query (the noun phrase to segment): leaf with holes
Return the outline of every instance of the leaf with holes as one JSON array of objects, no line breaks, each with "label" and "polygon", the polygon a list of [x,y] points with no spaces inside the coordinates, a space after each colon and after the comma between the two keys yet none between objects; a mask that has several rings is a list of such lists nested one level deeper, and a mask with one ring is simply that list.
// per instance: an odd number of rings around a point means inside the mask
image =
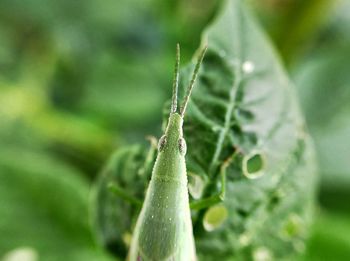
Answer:
[{"label": "leaf with holes", "polygon": [[[220,193],[223,183],[226,191],[224,200],[212,206],[192,211],[192,215],[198,260],[226,260],[234,258],[246,260],[256,259],[262,256],[277,259],[290,257],[303,252],[313,208],[316,178],[316,167],[312,143],[305,129],[303,117],[300,112],[294,88],[269,42],[254,21],[252,17],[239,0],[227,0],[223,6],[220,14],[211,26],[203,34],[202,45],[207,44],[208,49],[184,122],[184,135],[188,145],[187,160],[187,167],[189,175],[189,188],[193,207],[203,198],[213,198]],[[126,154],[137,159],[138,163],[115,158],[111,168],[118,167],[102,177],[96,195],[105,194],[107,181],[111,179],[123,185],[122,181],[128,176],[129,182],[124,185],[130,193],[142,200],[150,170],[140,176],[135,172],[143,167],[143,161],[147,156],[146,150],[142,150],[141,157],[136,157],[137,153],[130,151]],[[194,64],[183,69],[180,77],[183,90],[187,87]],[[133,222],[129,222],[118,235],[117,247],[125,235],[132,232]],[[138,213],[124,212],[125,208],[114,203],[115,212],[128,214],[127,220],[133,220]],[[107,206],[101,199],[97,205],[97,212],[102,212]],[[96,224],[99,231],[104,230],[101,220]],[[224,184],[221,174],[226,172],[226,183]],[[130,166],[134,166],[134,171],[126,173]],[[127,248],[128,243],[125,239],[123,248]],[[105,212],[103,220],[107,217]]]}]

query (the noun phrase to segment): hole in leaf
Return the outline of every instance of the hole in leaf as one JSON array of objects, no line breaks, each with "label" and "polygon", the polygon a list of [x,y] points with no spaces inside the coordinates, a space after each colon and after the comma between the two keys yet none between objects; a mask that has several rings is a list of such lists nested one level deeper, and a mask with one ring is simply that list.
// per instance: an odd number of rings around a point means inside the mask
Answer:
[{"label": "hole in leaf", "polygon": [[228,217],[228,212],[225,206],[221,205],[217,205],[208,209],[205,214],[203,221],[203,225],[205,229],[206,230],[210,232],[220,227]]},{"label": "hole in leaf", "polygon": [[242,165],[243,173],[247,178],[252,179],[258,178],[264,174],[265,164],[265,159],[262,153],[260,152],[255,151],[251,153],[245,156],[244,156]]},{"label": "hole in leaf", "polygon": [[261,170],[263,166],[263,161],[261,155],[257,154],[255,155],[253,155],[249,160],[248,158],[247,165],[247,169],[249,173],[252,173],[257,172]]},{"label": "hole in leaf", "polygon": [[204,189],[206,184],[202,177],[194,173],[190,172],[188,172],[188,188],[189,192],[194,199],[198,199],[201,198]]}]

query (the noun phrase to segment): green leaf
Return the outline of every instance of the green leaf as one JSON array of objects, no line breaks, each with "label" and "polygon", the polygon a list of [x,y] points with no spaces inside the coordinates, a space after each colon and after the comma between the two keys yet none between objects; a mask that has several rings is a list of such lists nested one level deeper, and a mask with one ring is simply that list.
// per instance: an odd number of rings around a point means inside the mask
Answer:
[{"label": "green leaf", "polygon": [[[219,225],[213,226],[207,231],[204,226],[207,209],[192,212],[198,260],[229,260],[236,259],[248,260],[263,254],[277,259],[293,257],[304,250],[314,202],[316,179],[316,167],[312,143],[305,130],[304,121],[299,109],[294,89],[269,42],[254,21],[241,2],[237,0],[230,0],[225,2],[221,12],[215,21],[205,32],[202,45],[208,44],[208,50],[185,117],[184,130],[188,148],[186,159],[188,171],[206,181],[201,198],[212,196],[219,192],[220,184],[220,170],[225,163],[229,162],[227,169],[226,197],[220,208]],[[146,151],[136,152],[130,148],[124,151],[108,163],[109,174],[102,175],[96,194],[100,200],[96,201],[99,219],[96,225],[100,235],[106,235],[105,219],[109,216],[106,209],[112,209],[114,216],[123,216],[123,220],[128,220],[128,225],[118,218],[118,232],[115,224],[116,245],[127,248],[127,244],[120,240],[125,233],[131,233],[138,211],[130,205],[121,205],[120,198],[110,203],[103,199],[107,189],[107,180],[113,179],[120,186],[134,196],[143,199],[151,168],[147,168],[142,177],[137,174],[138,170],[143,168],[143,162],[147,155]],[[194,65],[189,65],[180,75],[183,90],[187,87]],[[170,114],[168,105],[165,111],[166,118]],[[107,213],[103,218],[102,212]]]},{"label": "green leaf", "polygon": [[[207,30],[203,37],[203,42],[208,44],[208,50],[196,88],[193,93],[192,102],[185,120],[185,136],[189,147],[188,163],[190,172],[193,165],[200,169],[210,177],[212,184],[207,187],[206,195],[212,195],[218,181],[219,169],[228,158],[233,157],[235,164],[231,164],[228,170],[225,205],[229,211],[229,219],[222,228],[212,232],[203,232],[200,218],[194,223],[198,254],[203,260],[210,259],[210,254],[248,258],[257,251],[263,249],[276,258],[283,258],[304,250],[301,246],[306,238],[315,194],[315,167],[313,147],[305,130],[304,121],[299,109],[295,91],[271,45],[240,1],[232,0],[226,2],[219,17]],[[244,159],[251,156],[257,151],[265,161],[262,177],[250,180],[243,172]],[[294,215],[300,219],[301,232],[296,235],[285,236],[284,229]],[[184,74],[181,79],[189,79],[188,74]]]},{"label": "green leaf", "polygon": [[325,49],[321,49],[315,54],[309,57],[307,61],[303,63],[295,73],[295,77],[300,95],[302,104],[312,135],[313,135],[318,153],[320,165],[320,170],[322,174],[323,186],[330,188],[342,188],[346,191],[350,183],[350,178],[349,174],[350,164],[348,157],[350,150],[350,122],[349,118],[350,108],[349,100],[350,96],[349,82],[350,82],[349,70],[350,62],[350,45],[346,46],[332,45]]},{"label": "green leaf", "polygon": [[0,242],[0,257],[11,251],[19,251],[27,248],[41,260],[65,260],[69,261],[86,260],[110,260],[109,257],[96,248],[92,239],[87,218],[88,214],[87,201],[89,195],[88,184],[76,170],[41,153],[32,152],[9,146],[0,150],[0,229],[1,233]]},{"label": "green leaf", "polygon": [[350,229],[349,216],[337,213],[327,212],[326,210],[322,210],[318,215],[312,230],[312,235],[309,242],[304,260],[350,260]]},{"label": "green leaf", "polygon": [[[129,247],[129,243],[128,239],[131,235],[133,226],[138,214],[139,209],[133,207],[130,203],[125,200],[120,198],[112,193],[108,188],[109,184],[115,184],[125,189],[128,194],[143,200],[145,189],[150,176],[150,168],[144,172],[140,172],[147,157],[147,152],[142,146],[131,146],[129,147],[121,148],[111,156],[108,162],[96,182],[94,189],[92,205],[92,215],[94,232],[99,243],[106,248],[120,257],[125,257]],[[154,155],[149,158],[153,161]]]}]

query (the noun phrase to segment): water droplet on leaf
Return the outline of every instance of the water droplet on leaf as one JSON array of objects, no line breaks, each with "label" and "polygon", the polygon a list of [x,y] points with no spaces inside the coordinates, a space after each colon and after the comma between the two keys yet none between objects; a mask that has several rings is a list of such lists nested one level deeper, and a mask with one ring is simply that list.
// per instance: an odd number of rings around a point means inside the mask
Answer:
[{"label": "water droplet on leaf", "polygon": [[249,61],[245,61],[242,65],[242,69],[244,73],[248,74],[253,72],[255,68],[255,66],[253,62]]}]

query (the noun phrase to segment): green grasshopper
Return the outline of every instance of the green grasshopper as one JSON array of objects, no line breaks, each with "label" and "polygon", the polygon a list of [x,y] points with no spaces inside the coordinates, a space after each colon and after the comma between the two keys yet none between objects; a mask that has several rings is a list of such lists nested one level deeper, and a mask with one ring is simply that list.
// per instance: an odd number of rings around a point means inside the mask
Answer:
[{"label": "green grasshopper", "polygon": [[128,260],[133,261],[159,261],[164,260],[189,261],[196,260],[196,254],[192,226],[187,184],[187,178],[185,158],[186,150],[186,142],[183,136],[183,119],[200,66],[205,54],[206,48],[204,48],[197,62],[184,100],[178,113],[177,104],[177,98],[179,79],[180,47],[177,44],[176,60],[173,87],[171,109],[167,127],[164,134],[160,139],[158,143],[158,153],[156,161],[153,168],[152,177],[148,187],[145,199],[134,230],[129,253]]}]

